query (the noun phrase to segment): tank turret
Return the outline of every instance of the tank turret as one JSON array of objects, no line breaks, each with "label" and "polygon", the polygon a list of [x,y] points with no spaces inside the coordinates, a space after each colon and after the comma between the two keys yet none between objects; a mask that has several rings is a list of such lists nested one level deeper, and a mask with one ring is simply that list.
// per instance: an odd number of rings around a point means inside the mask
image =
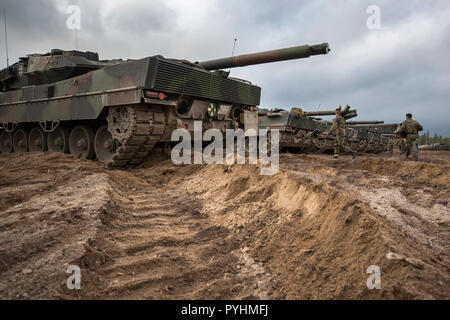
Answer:
[{"label": "tank turret", "polygon": [[99,61],[98,53],[88,51],[84,52],[74,50],[68,51],[58,49],[54,49],[50,52],[43,54],[30,54],[25,57],[21,57],[18,62],[9,67],[0,71],[0,91],[16,90],[26,86],[47,84],[81,75],[94,70],[122,62],[122,60]]}]

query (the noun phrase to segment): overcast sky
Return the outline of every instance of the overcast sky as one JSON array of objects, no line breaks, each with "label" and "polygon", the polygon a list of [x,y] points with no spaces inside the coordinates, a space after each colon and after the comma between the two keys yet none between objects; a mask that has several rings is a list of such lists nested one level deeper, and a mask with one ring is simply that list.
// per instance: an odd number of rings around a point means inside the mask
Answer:
[{"label": "overcast sky", "polygon": [[[358,109],[360,120],[384,120],[388,122],[402,122],[407,111],[413,113],[414,117],[433,133],[450,136],[450,0],[406,0],[402,1],[328,0],[307,1],[291,0],[263,1],[230,0],[204,1],[182,0],[103,0],[99,1],[65,0],[0,0],[0,9],[6,8],[10,64],[16,62],[18,57],[31,53],[44,53],[54,48],[75,49],[75,31],[66,27],[68,5],[78,5],[81,10],[81,28],[78,32],[78,50],[98,52],[101,59],[118,58],[140,58],[157,54],[174,58],[182,58],[195,61],[231,56],[234,38],[237,38],[235,55],[304,44],[329,43],[332,50],[329,55],[249,67],[232,69],[231,75],[246,79],[262,87],[261,107],[281,107],[287,109],[297,106],[307,110],[325,110],[348,104]],[[369,29],[366,24],[373,12],[367,13],[369,5],[377,5],[380,9],[381,30]],[[2,68],[6,66],[3,14],[1,15],[0,62]]]}]

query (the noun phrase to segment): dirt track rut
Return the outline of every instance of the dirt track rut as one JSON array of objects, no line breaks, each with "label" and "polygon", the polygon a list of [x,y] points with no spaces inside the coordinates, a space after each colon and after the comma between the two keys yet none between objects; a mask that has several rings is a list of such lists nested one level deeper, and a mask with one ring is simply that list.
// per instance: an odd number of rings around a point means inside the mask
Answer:
[{"label": "dirt track rut", "polygon": [[134,187],[128,191],[122,188],[122,192],[115,195],[116,204],[115,209],[125,213],[125,219],[114,222],[114,231],[111,237],[112,242],[117,246],[116,254],[111,261],[103,266],[99,271],[103,275],[107,284],[105,291],[109,297],[125,299],[199,299],[204,298],[231,299],[254,298],[266,292],[256,292],[256,281],[251,272],[246,272],[243,254],[239,250],[241,239],[226,228],[211,224],[210,220],[201,213],[201,202],[186,194],[179,186],[163,187],[147,182],[132,175],[121,173],[124,177],[134,180]]}]

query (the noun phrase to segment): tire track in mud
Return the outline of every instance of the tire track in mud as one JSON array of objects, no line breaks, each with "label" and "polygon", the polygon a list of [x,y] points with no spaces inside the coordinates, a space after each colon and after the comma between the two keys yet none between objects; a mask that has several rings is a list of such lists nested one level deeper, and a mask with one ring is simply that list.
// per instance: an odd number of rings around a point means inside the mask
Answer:
[{"label": "tire track in mud", "polygon": [[[2,220],[0,234],[0,297],[26,299],[35,298],[53,298],[76,299],[82,298],[131,299],[225,299],[264,298],[271,289],[267,272],[242,250],[242,238],[228,228],[216,225],[201,211],[203,203],[187,193],[178,185],[164,183],[163,175],[174,177],[175,169],[163,173],[151,168],[145,171],[147,178],[139,171],[107,171],[94,162],[75,159],[71,156],[51,153],[41,154],[30,153],[1,157],[0,213]],[[80,266],[82,275],[81,290],[68,290],[66,286],[68,264]]]},{"label": "tire track in mud", "polygon": [[[120,299],[223,299],[266,298],[270,280],[265,271],[240,249],[242,239],[230,230],[224,227],[213,225],[206,215],[201,214],[202,203],[194,197],[188,195],[176,185],[164,186],[148,182],[129,173],[120,172],[116,177],[114,172],[110,174],[112,182],[112,197],[114,204],[114,210],[121,212],[121,218],[113,222],[113,231],[109,240],[115,245],[115,253],[108,263],[104,264],[98,272],[102,275],[105,286],[100,296],[105,298]],[[134,186],[127,191],[127,184]]]}]

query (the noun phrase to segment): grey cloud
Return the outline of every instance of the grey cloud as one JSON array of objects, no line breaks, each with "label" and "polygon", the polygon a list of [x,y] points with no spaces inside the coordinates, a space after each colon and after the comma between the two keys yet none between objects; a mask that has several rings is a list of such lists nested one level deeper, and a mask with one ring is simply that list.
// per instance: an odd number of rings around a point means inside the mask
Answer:
[{"label": "grey cloud", "polygon": [[144,34],[149,32],[154,33],[160,32],[164,30],[170,30],[171,26],[173,29],[173,22],[176,18],[177,13],[165,6],[163,1],[157,2],[154,1],[150,2],[145,2],[141,4],[132,6],[127,6],[125,1],[114,11],[104,19],[108,26],[114,29],[119,30],[125,34],[136,33]]}]

